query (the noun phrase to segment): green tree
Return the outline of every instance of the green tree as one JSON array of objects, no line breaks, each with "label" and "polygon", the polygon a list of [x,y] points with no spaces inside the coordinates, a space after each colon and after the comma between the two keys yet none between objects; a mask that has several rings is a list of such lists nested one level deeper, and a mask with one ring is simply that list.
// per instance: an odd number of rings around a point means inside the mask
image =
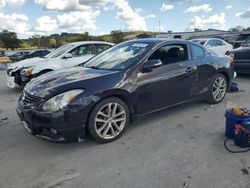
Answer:
[{"label": "green tree", "polygon": [[244,27],[239,25],[234,27],[233,27],[229,29],[229,31],[236,32],[240,32],[244,31]]},{"label": "green tree", "polygon": [[49,47],[51,48],[55,48],[57,45],[57,40],[54,38],[50,38],[49,41]]},{"label": "green tree", "polygon": [[244,29],[246,30],[244,31],[250,31],[250,27],[248,27]]},{"label": "green tree", "polygon": [[3,47],[8,49],[12,49],[12,50],[19,47],[21,43],[21,39],[20,41],[17,37],[17,34],[14,32],[9,31],[7,30],[3,30],[0,34],[0,40],[2,41],[3,45]]},{"label": "green tree", "polygon": [[122,42],[124,37],[124,33],[120,30],[115,30],[110,32],[112,33],[111,34],[112,40],[114,43],[118,43]]}]

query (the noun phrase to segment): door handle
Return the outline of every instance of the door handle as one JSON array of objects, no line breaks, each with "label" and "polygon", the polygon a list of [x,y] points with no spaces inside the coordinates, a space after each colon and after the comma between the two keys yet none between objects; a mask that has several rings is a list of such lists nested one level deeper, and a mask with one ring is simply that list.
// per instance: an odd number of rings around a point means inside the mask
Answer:
[{"label": "door handle", "polygon": [[191,67],[188,67],[185,71],[186,73],[190,73],[194,71],[195,69]]}]

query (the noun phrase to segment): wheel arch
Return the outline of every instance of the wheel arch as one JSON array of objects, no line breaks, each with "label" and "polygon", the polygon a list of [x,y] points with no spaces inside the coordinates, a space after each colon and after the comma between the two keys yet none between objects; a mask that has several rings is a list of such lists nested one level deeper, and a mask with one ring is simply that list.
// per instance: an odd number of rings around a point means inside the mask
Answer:
[{"label": "wheel arch", "polygon": [[51,68],[47,68],[42,70],[38,73],[47,72],[53,71],[53,69]]},{"label": "wheel arch", "polygon": [[131,95],[128,91],[120,89],[114,89],[116,90],[112,90],[104,92],[101,97],[100,101],[104,99],[113,97],[118,98],[124,102],[128,106],[130,114],[133,114],[134,112],[133,103],[132,105],[131,99]]},{"label": "wheel arch", "polygon": [[225,76],[227,80],[227,85],[229,89],[230,80],[230,77],[228,72],[224,69],[220,69],[216,72]]}]

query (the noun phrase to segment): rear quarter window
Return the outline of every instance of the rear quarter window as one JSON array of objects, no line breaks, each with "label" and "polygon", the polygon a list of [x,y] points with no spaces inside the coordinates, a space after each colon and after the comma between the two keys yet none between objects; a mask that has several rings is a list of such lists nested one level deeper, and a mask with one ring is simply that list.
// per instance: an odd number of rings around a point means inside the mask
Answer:
[{"label": "rear quarter window", "polygon": [[197,59],[205,57],[205,52],[203,48],[197,45],[192,44],[190,45],[191,49],[192,57],[193,59]]}]

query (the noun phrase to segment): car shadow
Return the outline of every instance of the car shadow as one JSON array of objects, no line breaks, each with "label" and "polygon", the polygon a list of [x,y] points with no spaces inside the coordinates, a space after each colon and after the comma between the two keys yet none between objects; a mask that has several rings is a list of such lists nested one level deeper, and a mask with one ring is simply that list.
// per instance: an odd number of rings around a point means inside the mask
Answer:
[{"label": "car shadow", "polygon": [[[186,111],[190,108],[197,107],[201,108],[204,110],[208,109],[211,105],[207,104],[202,101],[191,101],[193,102],[188,102],[184,104],[178,105],[177,106],[158,111],[144,116],[142,116],[131,123],[126,131],[125,135],[124,135],[119,139],[113,142],[109,143],[108,144],[109,145],[124,145],[124,142],[128,139],[123,137],[129,137],[130,131],[133,131],[133,129],[142,128],[143,126],[147,126],[149,124],[155,124],[164,118],[170,117],[174,114],[177,114]],[[51,149],[62,150],[67,150],[72,151],[80,149],[85,149],[98,147],[102,147],[107,144],[102,144],[96,142],[88,135],[87,134],[83,142],[63,143],[55,143],[47,141],[40,140],[39,144],[45,145]]]}]

